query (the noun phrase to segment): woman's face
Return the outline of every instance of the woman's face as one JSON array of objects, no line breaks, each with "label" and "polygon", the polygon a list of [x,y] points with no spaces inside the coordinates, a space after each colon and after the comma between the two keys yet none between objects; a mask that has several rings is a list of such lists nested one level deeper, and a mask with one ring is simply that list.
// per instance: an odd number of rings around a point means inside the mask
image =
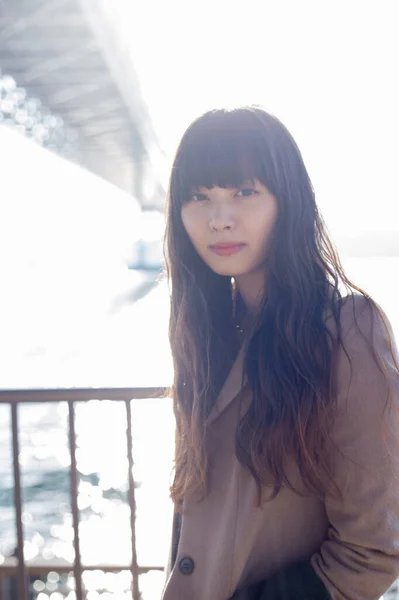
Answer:
[{"label": "woman's face", "polygon": [[[277,217],[277,200],[259,180],[245,182],[240,187],[235,189],[215,187],[210,189],[203,187],[193,188],[187,202],[182,206],[181,213],[183,224],[198,254],[213,271],[221,275],[232,276],[237,276],[255,272],[263,268],[268,247],[268,243]],[[222,242],[242,244],[239,250],[233,253],[218,255],[211,246]]]}]

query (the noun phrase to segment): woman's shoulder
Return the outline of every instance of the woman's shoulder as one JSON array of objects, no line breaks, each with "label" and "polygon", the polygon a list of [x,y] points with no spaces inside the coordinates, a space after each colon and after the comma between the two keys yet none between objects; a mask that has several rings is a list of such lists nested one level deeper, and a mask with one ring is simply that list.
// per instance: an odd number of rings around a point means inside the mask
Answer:
[{"label": "woman's shoulder", "polygon": [[354,292],[342,297],[335,303],[334,308],[330,305],[328,312],[327,311],[326,325],[336,333],[337,329],[337,317],[340,326],[342,342],[359,342],[363,339],[373,343],[381,339],[381,337],[391,339],[393,342],[394,338],[391,324],[388,317],[383,309],[375,300],[368,296],[360,293]]},{"label": "woman's shoulder", "polygon": [[[385,387],[388,382],[395,391],[395,397],[399,401],[399,358],[397,346],[391,324],[386,314],[380,305],[370,297],[359,293],[353,293],[342,298],[341,303],[339,320],[341,332],[340,340],[335,336],[335,341],[339,341],[336,354],[337,382],[338,386],[343,389],[349,389],[352,384],[355,390],[362,390],[363,402],[365,402],[365,387],[369,391],[378,389],[382,398],[385,393]],[[331,330],[337,331],[336,322],[330,325]]]},{"label": "woman's shoulder", "polygon": [[336,349],[334,368],[334,382],[339,399],[339,405],[344,411],[340,414],[344,418],[363,419],[369,424],[373,419],[378,420],[385,411],[387,397],[390,397],[395,406],[395,410],[399,410],[399,358],[392,328],[387,316],[381,306],[370,297],[355,293],[342,298],[340,315],[341,335],[340,343]]}]

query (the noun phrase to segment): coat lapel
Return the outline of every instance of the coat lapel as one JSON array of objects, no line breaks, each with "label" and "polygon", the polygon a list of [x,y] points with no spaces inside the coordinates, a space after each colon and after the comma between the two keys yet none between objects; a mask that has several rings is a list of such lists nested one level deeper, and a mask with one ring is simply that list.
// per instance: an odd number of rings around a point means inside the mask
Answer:
[{"label": "coat lapel", "polygon": [[249,389],[246,381],[243,387],[241,386],[242,378],[244,351],[243,353],[244,347],[242,346],[232,367],[227,377],[214,406],[205,422],[206,426],[212,424],[229,405],[239,396]]}]

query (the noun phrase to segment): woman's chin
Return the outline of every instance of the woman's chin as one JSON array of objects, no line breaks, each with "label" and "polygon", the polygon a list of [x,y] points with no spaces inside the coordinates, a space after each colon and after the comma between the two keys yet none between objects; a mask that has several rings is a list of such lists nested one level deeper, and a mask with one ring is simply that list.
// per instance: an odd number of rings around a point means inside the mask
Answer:
[{"label": "woman's chin", "polygon": [[234,277],[245,274],[248,271],[241,269],[235,268],[232,266],[225,265],[225,266],[219,265],[221,266],[209,265],[212,270],[216,273],[220,275]]}]

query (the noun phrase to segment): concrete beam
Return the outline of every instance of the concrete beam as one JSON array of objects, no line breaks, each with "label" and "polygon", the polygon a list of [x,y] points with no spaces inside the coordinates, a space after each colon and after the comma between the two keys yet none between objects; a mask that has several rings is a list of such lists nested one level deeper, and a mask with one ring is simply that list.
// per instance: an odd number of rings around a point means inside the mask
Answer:
[{"label": "concrete beam", "polygon": [[58,10],[66,5],[70,4],[70,0],[47,0],[46,2],[42,2],[38,7],[38,2],[30,2],[29,4],[30,10],[27,9],[28,4],[21,9],[19,3],[15,3],[14,0],[9,0],[8,4],[10,12],[10,16],[14,17],[10,24],[1,28],[0,37],[0,46],[17,35],[26,31],[35,23],[39,23],[53,11]]},{"label": "concrete beam", "polygon": [[83,85],[67,86],[64,87],[58,91],[48,95],[48,101],[55,110],[59,104],[65,104],[78,98],[82,99],[82,104],[87,104],[87,100],[84,100],[87,96],[100,94],[103,89],[108,87],[109,83],[108,81],[102,81],[101,83],[95,82],[94,83],[90,82]]},{"label": "concrete beam", "polygon": [[[78,51],[65,53],[63,56],[58,55],[52,56],[46,60],[42,61],[34,68],[24,75],[23,82],[24,80],[24,85],[29,84],[48,75],[53,71],[59,71],[82,60],[82,51],[79,49]],[[86,48],[88,52],[89,52],[95,48],[95,43],[91,41]]]},{"label": "concrete beam", "polygon": [[[143,147],[156,178],[160,180],[164,188],[166,183],[164,170],[165,158],[160,146],[157,136],[153,128],[146,104],[141,94],[140,87],[129,48],[120,27],[119,17],[114,5],[106,0],[79,0],[81,7],[96,38],[99,47],[114,79],[128,111],[135,129],[141,138]],[[158,209],[162,209],[164,199],[160,198]],[[141,203],[145,206],[146,198],[140,198]],[[135,141],[132,135],[132,148]]]},{"label": "concrete beam", "polygon": [[[18,53],[17,55],[6,51],[4,47],[0,47],[0,59],[3,72],[10,70],[19,75],[24,75],[32,70],[37,68],[38,63],[46,63],[53,57],[47,52],[38,53],[32,49],[31,51],[24,54]],[[92,73],[104,73],[104,65],[102,61],[102,57],[97,54],[94,51],[85,55],[84,61],[80,60],[83,55],[76,53],[76,57],[79,62],[79,71],[82,75],[91,76]],[[66,59],[62,64],[63,72],[59,73],[61,78],[75,72],[75,63],[72,57],[70,61]],[[55,74],[57,72],[50,68],[47,73]],[[75,56],[74,51],[71,55]]]}]

